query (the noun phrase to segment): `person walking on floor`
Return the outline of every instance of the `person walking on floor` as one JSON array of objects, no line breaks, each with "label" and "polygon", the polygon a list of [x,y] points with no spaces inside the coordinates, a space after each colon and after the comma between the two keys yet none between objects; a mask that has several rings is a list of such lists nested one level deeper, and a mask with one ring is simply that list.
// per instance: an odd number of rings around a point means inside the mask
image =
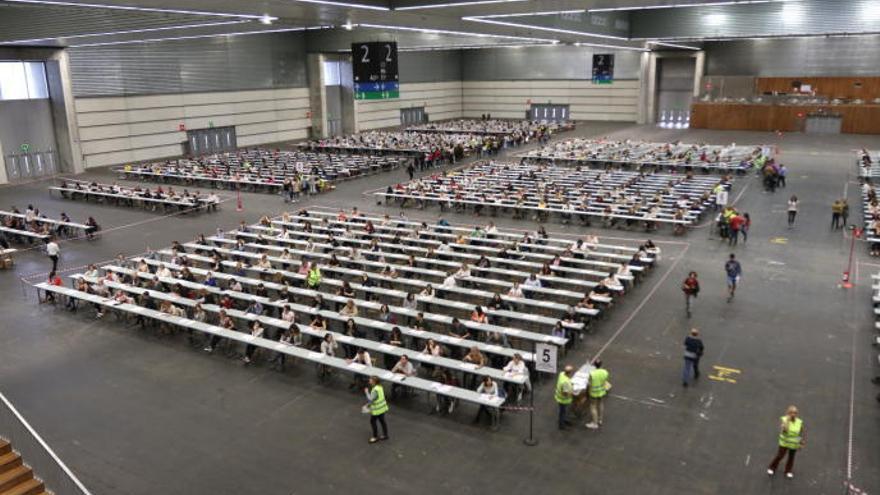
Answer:
[{"label": "person walking on floor", "polygon": [[788,213],[788,227],[792,228],[794,224],[798,211],[799,201],[796,195],[792,195],[788,202],[787,215]]},{"label": "person walking on floor", "polygon": [[778,170],[777,175],[777,186],[780,188],[786,188],[786,178],[788,170],[786,166],[781,164]]},{"label": "person walking on floor", "polygon": [[[388,405],[385,399],[384,387],[380,384],[378,376],[371,376],[369,379],[369,385],[363,389],[367,399],[367,403],[364,407],[369,411],[372,436],[369,440],[371,444],[379,441],[388,439],[388,431],[385,416],[389,409]],[[378,431],[377,424],[381,424],[382,432],[382,436],[378,436]]]},{"label": "person walking on floor", "polygon": [[726,273],[728,290],[729,294],[727,300],[728,303],[732,301],[734,297],[738,282],[741,276],[742,272],[741,264],[736,259],[735,255],[731,253],[727,262],[725,263],[724,268]]},{"label": "person walking on floor", "polygon": [[841,199],[841,215],[842,227],[845,228],[847,227],[849,211],[849,207],[848,203],[846,199]]},{"label": "person walking on floor", "polygon": [[571,379],[574,374],[574,367],[568,364],[559,375],[557,381],[554,397],[558,405],[558,429],[563,430],[572,424],[567,418],[567,411],[573,400],[573,391]]},{"label": "person walking on floor", "polygon": [[697,297],[700,289],[697,272],[691,270],[682,285],[682,292],[684,293],[686,302],[686,314],[689,319],[691,316],[691,299]]},{"label": "person walking on floor", "polygon": [[834,230],[839,229],[840,225],[841,216],[843,208],[843,204],[841,200],[838,199],[833,202],[832,207],[832,219],[831,228]]},{"label": "person walking on floor", "polygon": [[799,416],[799,412],[796,406],[792,405],[788,407],[785,415],[780,418],[780,431],[778,439],[778,449],[776,455],[768,467],[767,473],[770,477],[774,475],[779,464],[784,457],[788,455],[785,468],[785,475],[787,479],[792,479],[794,462],[797,451],[805,445],[805,429],[803,421]]},{"label": "person walking on floor", "polygon": [[745,223],[745,217],[739,213],[735,213],[729,220],[729,245],[738,245],[739,235]]},{"label": "person walking on floor", "polygon": [[414,174],[415,170],[414,166],[412,162],[410,162],[407,166],[406,170],[410,180],[411,182],[414,178]]},{"label": "person walking on floor", "polygon": [[609,380],[610,374],[607,369],[602,368],[602,360],[596,359],[593,363],[594,368],[590,371],[587,385],[590,398],[590,409],[592,421],[584,426],[589,429],[597,429],[603,424],[604,408],[604,402],[611,385]]},{"label": "person walking on floor", "polygon": [[695,380],[699,378],[699,362],[704,351],[704,346],[702,340],[699,336],[699,330],[695,328],[691,328],[689,335],[684,339],[684,353],[683,382],[683,387],[688,387],[691,380]]},{"label": "person walking on floor", "polygon": [[56,272],[58,265],[60,253],[60,247],[53,236],[49,241],[46,246],[46,252],[48,256],[52,262],[52,267],[51,272]]}]

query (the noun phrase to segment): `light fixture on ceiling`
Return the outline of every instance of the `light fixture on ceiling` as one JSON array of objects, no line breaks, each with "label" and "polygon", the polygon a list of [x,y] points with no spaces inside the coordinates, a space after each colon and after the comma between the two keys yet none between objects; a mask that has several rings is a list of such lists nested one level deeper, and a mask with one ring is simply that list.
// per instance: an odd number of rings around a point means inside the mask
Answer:
[{"label": "light fixture on ceiling", "polygon": [[273,22],[274,18],[268,15],[269,14],[264,14],[261,18],[260,16],[259,22],[264,25],[271,25]]},{"label": "light fixture on ceiling", "polygon": [[717,13],[713,13],[704,16],[704,21],[707,26],[718,26],[722,25],[726,22],[727,18],[726,14]]},{"label": "light fixture on ceiling", "polygon": [[666,46],[674,48],[678,48],[683,49],[699,51],[701,50],[701,48],[692,46],[656,41],[648,41],[647,43],[655,45]]},{"label": "light fixture on ceiling", "polygon": [[14,44],[32,43],[56,40],[65,40],[81,38],[122,35],[173,30],[186,29],[193,29],[207,27],[211,27],[249,23],[251,20],[232,20],[228,21],[205,23],[199,23],[151,28],[125,30],[106,32],[69,35],[64,35],[48,38],[43,38],[7,41],[3,41],[3,43]]},{"label": "light fixture on ceiling", "polygon": [[645,52],[651,51],[645,48],[607,44],[584,42],[576,42],[573,46],[579,46],[594,47],[615,49],[632,51]]},{"label": "light fixture on ceiling", "polygon": [[354,27],[354,26],[349,19],[342,27],[347,31],[351,31]]},{"label": "light fixture on ceiling", "polygon": [[468,36],[494,38],[512,39],[544,42],[549,43],[559,42],[558,40],[552,39],[527,37],[511,35],[504,35],[481,33],[455,31],[438,29],[420,28],[401,26],[370,24],[359,23],[358,27],[381,29],[396,30],[434,34]]},{"label": "light fixture on ceiling", "polygon": [[526,1],[528,0],[479,0],[475,1],[464,1],[445,3],[416,5],[397,7],[392,9],[400,11],[439,8],[478,5],[508,3]]},{"label": "light fixture on ceiling", "polygon": [[241,32],[210,34],[172,37],[114,41],[108,42],[90,43],[67,46],[71,48],[97,47],[104,46],[135,44],[156,43],[160,42],[220,37],[229,37],[264,34],[305,31],[327,29],[331,29],[335,26],[329,25],[325,26],[313,26],[307,27],[285,28],[266,30],[245,31]]},{"label": "light fixture on ceiling", "polygon": [[[58,0],[3,0],[4,2],[9,3],[59,6],[89,8],[115,10],[166,13],[224,17],[250,19],[261,19],[264,15],[244,14],[175,9],[145,7],[140,7],[124,5],[84,3]],[[272,16],[273,21],[278,19]]]},{"label": "light fixture on ceiling", "polygon": [[542,11],[517,13],[497,14],[474,16],[470,16],[468,17],[483,19],[505,18],[516,17],[543,16],[552,15],[577,14],[586,13],[586,9],[574,9],[572,10]]},{"label": "light fixture on ceiling", "polygon": [[754,4],[777,3],[803,1],[801,0],[724,0],[720,1],[699,2],[689,3],[667,4],[636,6],[593,8],[586,11],[590,13],[599,12],[627,11],[684,8],[714,6],[719,6],[742,5]]},{"label": "light fixture on ceiling", "polygon": [[606,39],[627,40],[630,38],[625,37],[580,31],[539,26],[530,24],[516,23],[504,21],[497,21],[486,18],[489,16],[468,16],[461,19],[468,21],[512,27],[534,30],[546,31],[555,33],[568,34]]},{"label": "light fixture on ceiling", "polygon": [[390,8],[382,6],[367,4],[352,3],[329,0],[293,0],[299,2],[316,4],[327,5],[338,7],[342,7],[351,8],[372,10],[385,11],[391,10]]}]

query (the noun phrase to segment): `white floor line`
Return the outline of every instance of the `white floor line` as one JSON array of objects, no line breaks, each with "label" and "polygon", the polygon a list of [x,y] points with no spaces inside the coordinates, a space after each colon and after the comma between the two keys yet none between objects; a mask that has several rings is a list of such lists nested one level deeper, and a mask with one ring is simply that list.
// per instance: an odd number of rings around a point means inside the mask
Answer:
[{"label": "white floor line", "polygon": [[621,325],[609,339],[596,353],[591,359],[591,361],[597,359],[617,338],[662,285],[679,263],[685,256],[690,246],[688,243],[680,254],[678,254],[675,261],[664,274],[651,290],[630,315]]}]

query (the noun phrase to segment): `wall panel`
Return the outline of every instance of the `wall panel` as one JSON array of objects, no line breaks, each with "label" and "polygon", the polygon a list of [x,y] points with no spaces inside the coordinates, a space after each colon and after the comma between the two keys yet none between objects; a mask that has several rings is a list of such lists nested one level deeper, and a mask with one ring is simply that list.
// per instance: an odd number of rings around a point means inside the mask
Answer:
[{"label": "wall panel", "polygon": [[121,97],[80,97],[75,100],[84,163],[87,168],[182,155],[187,132],[179,131],[179,125],[184,124],[187,129],[228,126],[236,126],[239,146],[246,146],[306,138],[311,121],[305,117],[309,107],[308,89],[304,88],[284,88],[273,90],[264,90]]},{"label": "wall panel", "polygon": [[404,108],[425,106],[425,110],[431,121],[444,120],[462,117],[462,81],[451,81],[449,82],[414,83],[401,83],[399,99],[389,100],[355,101],[355,107],[358,130],[367,130],[400,125],[400,109]]}]

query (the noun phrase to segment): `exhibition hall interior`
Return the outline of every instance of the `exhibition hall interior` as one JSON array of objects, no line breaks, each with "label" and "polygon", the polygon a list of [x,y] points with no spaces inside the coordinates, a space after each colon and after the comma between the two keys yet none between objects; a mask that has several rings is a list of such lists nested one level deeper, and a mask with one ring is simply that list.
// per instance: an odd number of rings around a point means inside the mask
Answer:
[{"label": "exhibition hall interior", "polygon": [[880,493],[880,196],[880,0],[0,0],[0,495],[295,494],[446,494],[450,493],[859,495]]}]

